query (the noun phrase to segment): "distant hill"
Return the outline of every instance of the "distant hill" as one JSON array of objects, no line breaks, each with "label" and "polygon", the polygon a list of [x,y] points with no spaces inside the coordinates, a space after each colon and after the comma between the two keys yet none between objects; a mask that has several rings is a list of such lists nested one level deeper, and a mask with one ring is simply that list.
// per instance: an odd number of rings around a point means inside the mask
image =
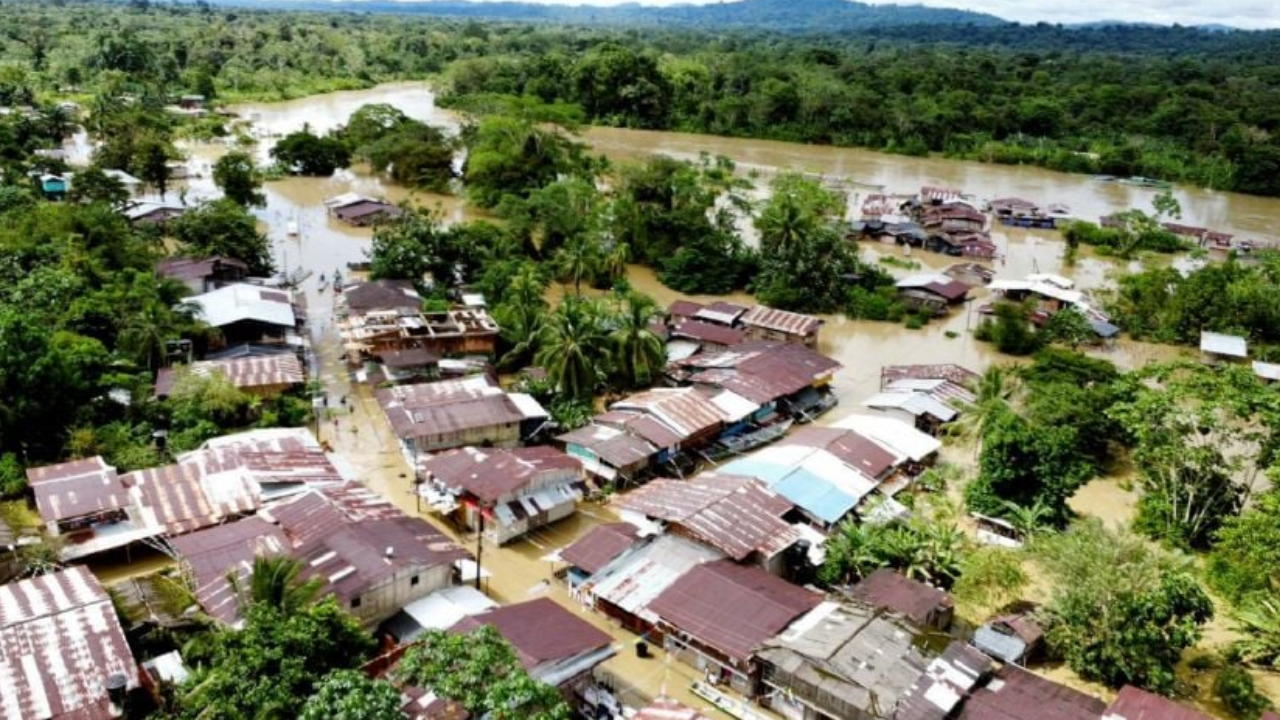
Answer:
[{"label": "distant hill", "polygon": [[278,9],[296,9],[425,15],[520,21],[548,21],[575,24],[627,25],[654,25],[725,29],[754,29],[792,31],[856,31],[890,27],[936,25],[966,25],[997,26],[1006,22],[992,15],[954,9],[934,8],[917,5],[873,5],[845,0],[743,0],[706,5],[646,6],[635,3],[611,7],[554,5],[528,2],[484,2],[467,0],[215,0],[216,4]]}]

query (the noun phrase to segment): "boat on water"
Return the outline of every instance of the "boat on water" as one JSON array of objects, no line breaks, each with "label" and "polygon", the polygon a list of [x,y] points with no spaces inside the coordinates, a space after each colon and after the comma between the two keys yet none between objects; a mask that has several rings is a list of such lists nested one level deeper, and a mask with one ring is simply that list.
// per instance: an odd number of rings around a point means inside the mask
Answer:
[{"label": "boat on water", "polygon": [[289,221],[286,226],[287,234],[292,237],[295,237],[299,235],[299,224],[295,221]]},{"label": "boat on water", "polygon": [[1119,181],[1123,184],[1140,187],[1163,189],[1172,188],[1171,182],[1154,178],[1150,178],[1139,176],[1132,176]]},{"label": "boat on water", "polygon": [[718,440],[709,452],[709,456],[714,460],[746,452],[772,442],[784,436],[794,422],[792,418],[786,418],[772,424],[741,434]]}]

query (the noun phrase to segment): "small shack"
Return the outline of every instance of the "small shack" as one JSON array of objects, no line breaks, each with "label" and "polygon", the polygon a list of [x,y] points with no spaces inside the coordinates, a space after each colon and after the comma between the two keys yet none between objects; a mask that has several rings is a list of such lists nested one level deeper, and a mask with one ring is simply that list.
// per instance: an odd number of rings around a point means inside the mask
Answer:
[{"label": "small shack", "polygon": [[881,568],[872,573],[851,588],[851,596],[872,606],[887,609],[900,614],[919,626],[944,631],[950,627],[954,613],[954,602],[951,596],[943,590],[911,579],[889,568]]},{"label": "small shack", "polygon": [[1022,665],[1033,659],[1043,646],[1044,640],[1044,631],[1028,612],[1001,615],[976,628],[972,643],[984,652],[1004,662],[1018,665]]}]

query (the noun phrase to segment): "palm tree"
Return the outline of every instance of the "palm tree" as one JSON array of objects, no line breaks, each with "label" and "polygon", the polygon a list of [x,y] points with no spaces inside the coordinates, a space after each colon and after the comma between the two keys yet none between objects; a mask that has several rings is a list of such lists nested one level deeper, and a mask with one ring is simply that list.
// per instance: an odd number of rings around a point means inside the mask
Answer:
[{"label": "palm tree", "polygon": [[1008,369],[998,365],[993,365],[987,369],[978,382],[975,401],[965,407],[960,418],[949,426],[948,432],[958,437],[975,438],[974,451],[976,457],[981,447],[982,439],[1000,414],[1008,408],[1008,402],[1017,386],[1011,381]]},{"label": "palm tree", "polygon": [[612,282],[626,276],[627,267],[632,258],[631,249],[628,243],[616,239],[609,251],[603,258],[601,269]]},{"label": "palm tree", "polygon": [[255,605],[269,606],[287,615],[299,612],[315,601],[323,584],[319,577],[303,581],[298,577],[303,567],[302,562],[287,556],[260,556],[255,559],[249,579],[249,586],[245,587],[241,578],[234,570],[228,572],[227,578],[242,609]]},{"label": "palm tree", "polygon": [[544,296],[545,284],[534,263],[524,263],[509,282],[502,302],[494,308],[494,314],[499,323],[501,336],[511,348],[499,359],[499,365],[507,367],[519,366],[532,354],[537,346],[542,326],[547,314],[547,304]]},{"label": "palm tree", "polygon": [[585,399],[592,395],[601,377],[605,375],[607,362],[608,334],[604,331],[595,303],[578,297],[568,297],[555,311],[547,316],[539,332],[535,362],[546,370],[559,393],[571,399]]},{"label": "palm tree", "polygon": [[630,293],[620,304],[614,320],[615,326],[609,336],[613,346],[615,363],[624,383],[631,387],[648,386],[667,361],[663,342],[650,328],[650,324],[660,311],[649,297],[636,293]]},{"label": "palm tree", "polygon": [[594,278],[601,264],[599,244],[592,238],[586,235],[568,240],[555,254],[554,261],[559,276],[562,281],[572,281],[576,295],[581,295],[581,284],[584,279]]}]

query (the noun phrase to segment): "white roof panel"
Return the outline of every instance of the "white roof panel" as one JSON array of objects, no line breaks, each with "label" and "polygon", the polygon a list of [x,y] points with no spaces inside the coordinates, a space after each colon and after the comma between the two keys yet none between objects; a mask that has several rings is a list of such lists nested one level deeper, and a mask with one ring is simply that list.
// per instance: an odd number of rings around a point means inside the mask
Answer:
[{"label": "white roof panel", "polygon": [[922,460],[940,449],[941,442],[925,433],[900,420],[885,416],[861,415],[851,415],[835,423],[835,427],[852,430],[884,446],[894,452],[917,461]]},{"label": "white roof panel", "polygon": [[1244,358],[1248,355],[1246,339],[1243,337],[1205,331],[1201,333],[1200,348],[1202,352],[1239,358]]}]

